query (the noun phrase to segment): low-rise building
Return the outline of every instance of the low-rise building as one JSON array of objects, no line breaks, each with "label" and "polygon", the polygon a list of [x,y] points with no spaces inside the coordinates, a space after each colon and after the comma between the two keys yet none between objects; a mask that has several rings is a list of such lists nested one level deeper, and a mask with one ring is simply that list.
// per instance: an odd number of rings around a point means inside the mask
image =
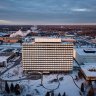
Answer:
[{"label": "low-rise building", "polygon": [[21,41],[21,38],[15,37],[0,37],[0,41],[2,41],[8,43],[15,43],[19,41],[20,39]]},{"label": "low-rise building", "polygon": [[75,48],[74,51],[74,56],[75,60],[79,63],[78,64],[91,63],[95,63],[96,61],[96,48]]},{"label": "low-rise building", "polygon": [[7,66],[7,65],[11,58],[12,59],[15,55],[15,53],[13,52],[3,52],[1,53],[0,54],[0,67],[2,67]]},{"label": "low-rise building", "polygon": [[96,80],[96,63],[89,63],[81,66],[81,71],[83,74],[86,80]]}]

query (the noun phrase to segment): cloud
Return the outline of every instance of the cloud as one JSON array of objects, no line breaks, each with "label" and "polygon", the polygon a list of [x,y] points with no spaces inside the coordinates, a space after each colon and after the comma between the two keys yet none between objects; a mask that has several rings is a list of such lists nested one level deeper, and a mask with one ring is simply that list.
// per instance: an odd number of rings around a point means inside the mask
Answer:
[{"label": "cloud", "polygon": [[0,20],[0,24],[11,24],[12,22],[8,20]]},{"label": "cloud", "polygon": [[71,11],[78,12],[90,12],[92,10],[85,8],[72,8]]},{"label": "cloud", "polygon": [[96,22],[96,0],[0,0],[0,17],[1,21],[0,22],[8,24],[11,23],[19,24],[24,23],[29,23],[30,25],[31,21],[33,23],[51,23],[49,24],[58,23],[83,23],[81,22],[88,23]]}]

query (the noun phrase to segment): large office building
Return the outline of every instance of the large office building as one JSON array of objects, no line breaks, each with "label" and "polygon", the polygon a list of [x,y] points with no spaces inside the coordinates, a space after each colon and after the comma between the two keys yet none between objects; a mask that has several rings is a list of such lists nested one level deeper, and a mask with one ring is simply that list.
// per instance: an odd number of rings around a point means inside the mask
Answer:
[{"label": "large office building", "polygon": [[73,44],[69,42],[63,42],[62,43],[61,38],[50,38],[46,37],[48,38],[35,38],[34,42],[30,43],[23,43],[22,52],[23,69],[24,72],[42,72],[44,73],[49,72],[47,73],[52,72],[59,72],[72,71],[73,67]]}]

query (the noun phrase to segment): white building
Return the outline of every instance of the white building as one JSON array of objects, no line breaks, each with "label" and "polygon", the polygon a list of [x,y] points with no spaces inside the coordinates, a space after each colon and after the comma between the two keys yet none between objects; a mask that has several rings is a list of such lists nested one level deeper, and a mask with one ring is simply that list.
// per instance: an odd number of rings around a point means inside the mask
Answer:
[{"label": "white building", "polygon": [[74,57],[76,61],[80,64],[89,63],[96,63],[96,48],[85,48],[87,49],[80,48],[76,48],[78,49],[74,49]]},{"label": "white building", "polygon": [[81,66],[81,71],[83,74],[86,80],[96,80],[96,63],[89,63]]},{"label": "white building", "polygon": [[26,72],[31,71],[42,72],[46,73],[47,72],[55,72],[68,71],[72,71],[73,67],[73,44],[68,42],[62,43],[60,38],[56,39],[58,38],[51,38],[45,37],[47,38],[35,38],[35,42],[29,43],[23,43],[22,51],[22,55],[23,69]]},{"label": "white building", "polygon": [[4,67],[7,66],[9,61],[15,56],[15,53],[13,52],[2,52],[4,53],[0,53],[0,67]]}]

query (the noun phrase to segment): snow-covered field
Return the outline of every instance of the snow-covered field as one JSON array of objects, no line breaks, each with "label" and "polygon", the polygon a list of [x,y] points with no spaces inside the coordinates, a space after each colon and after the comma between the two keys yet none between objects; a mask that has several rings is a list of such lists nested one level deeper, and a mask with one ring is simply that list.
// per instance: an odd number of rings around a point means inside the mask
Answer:
[{"label": "snow-covered field", "polygon": [[[45,95],[47,91],[52,91],[50,90],[57,89],[55,90],[54,91],[55,95],[58,95],[59,92],[61,95],[65,92],[66,92],[67,96],[80,96],[79,91],[80,93],[80,90],[75,84],[73,81],[72,77],[75,78],[75,76],[77,73],[75,70],[73,73],[65,74],[53,74],[47,75],[43,75],[43,82],[42,80],[43,86],[41,86],[41,79],[37,80],[30,80],[32,79],[27,80],[27,79],[16,81],[13,82],[14,86],[16,83],[20,84],[20,87],[21,85],[23,89],[21,95],[19,96],[26,96],[26,94],[34,94],[31,96],[45,96]],[[9,70],[0,77],[4,80],[16,80],[21,79],[26,77],[21,73],[23,73],[22,64],[20,64]],[[81,79],[77,81],[75,79],[76,84],[80,87],[82,82],[84,82],[84,79]],[[57,79],[57,75],[58,75],[58,78],[63,78],[63,79],[55,82],[53,81],[54,82],[49,82],[55,79]],[[10,82],[7,83],[10,85]],[[1,94],[0,96],[2,96]]]},{"label": "snow-covered field", "polygon": [[[26,77],[23,73],[22,63],[11,68],[10,67],[15,64],[13,63],[15,62],[11,63],[13,64],[9,63],[9,67],[8,65],[7,68],[2,69],[2,72],[1,73],[8,68],[10,68],[8,71],[7,71],[2,75],[0,77],[2,80],[8,80],[8,82],[9,86],[12,81],[15,86],[16,82],[18,84],[22,87],[22,91],[20,96],[26,96],[26,94],[31,94],[33,96],[45,96],[45,95],[47,91],[51,91],[54,90],[54,94],[57,96],[59,92],[61,95],[65,92],[67,95],[68,96],[80,96],[79,91],[80,93],[80,89],[77,87],[80,87],[82,82],[84,82],[84,79],[81,79],[77,81],[75,79],[75,84],[73,79],[73,77],[74,79],[76,74],[77,76],[77,71],[73,71],[72,73],[64,74],[55,74],[43,75],[43,80],[39,79],[38,80],[26,79]],[[17,60],[19,58],[17,57],[16,59],[15,57],[13,61]],[[77,86],[75,85],[76,82]],[[1,96],[2,96],[4,95],[0,95]],[[43,87],[42,85],[43,83]]]},{"label": "snow-covered field", "polygon": [[[8,82],[9,86],[11,82],[13,82],[14,86],[17,83],[21,86],[23,90],[22,91],[20,96],[26,96],[26,94],[31,94],[33,96],[45,96],[46,92],[55,89],[54,92],[55,96],[58,96],[58,93],[62,94],[61,95],[65,92],[67,95],[65,96],[80,96],[79,92],[80,92],[81,83],[86,81],[84,79],[74,80],[72,80],[76,77],[74,76],[77,75],[77,71],[73,71],[72,73],[66,74],[57,74],[43,75],[43,82],[42,80],[43,86],[41,84],[41,79],[35,80],[30,79],[26,79],[26,75],[25,77],[23,73],[22,63],[18,65],[13,67],[9,70],[7,71],[2,75],[0,77],[2,80],[9,80]],[[7,68],[0,69],[1,73],[7,69],[8,68],[9,68],[15,64],[13,63],[15,62],[10,62],[8,66],[7,67]],[[19,44],[19,47],[17,43],[17,47],[14,43],[14,45],[5,45],[2,47],[11,47],[9,46],[19,48],[20,46]],[[15,61],[19,58],[14,58],[14,60],[12,61]],[[74,62],[75,67],[76,66],[78,65],[76,64],[75,63],[77,62]],[[59,82],[57,79],[58,76],[59,80]],[[0,96],[4,96],[2,95],[0,94]],[[56,80],[57,80],[57,81],[53,81]],[[10,81],[11,79],[12,81]],[[15,96],[14,94],[13,96]],[[61,78],[63,79],[60,79]]]}]

